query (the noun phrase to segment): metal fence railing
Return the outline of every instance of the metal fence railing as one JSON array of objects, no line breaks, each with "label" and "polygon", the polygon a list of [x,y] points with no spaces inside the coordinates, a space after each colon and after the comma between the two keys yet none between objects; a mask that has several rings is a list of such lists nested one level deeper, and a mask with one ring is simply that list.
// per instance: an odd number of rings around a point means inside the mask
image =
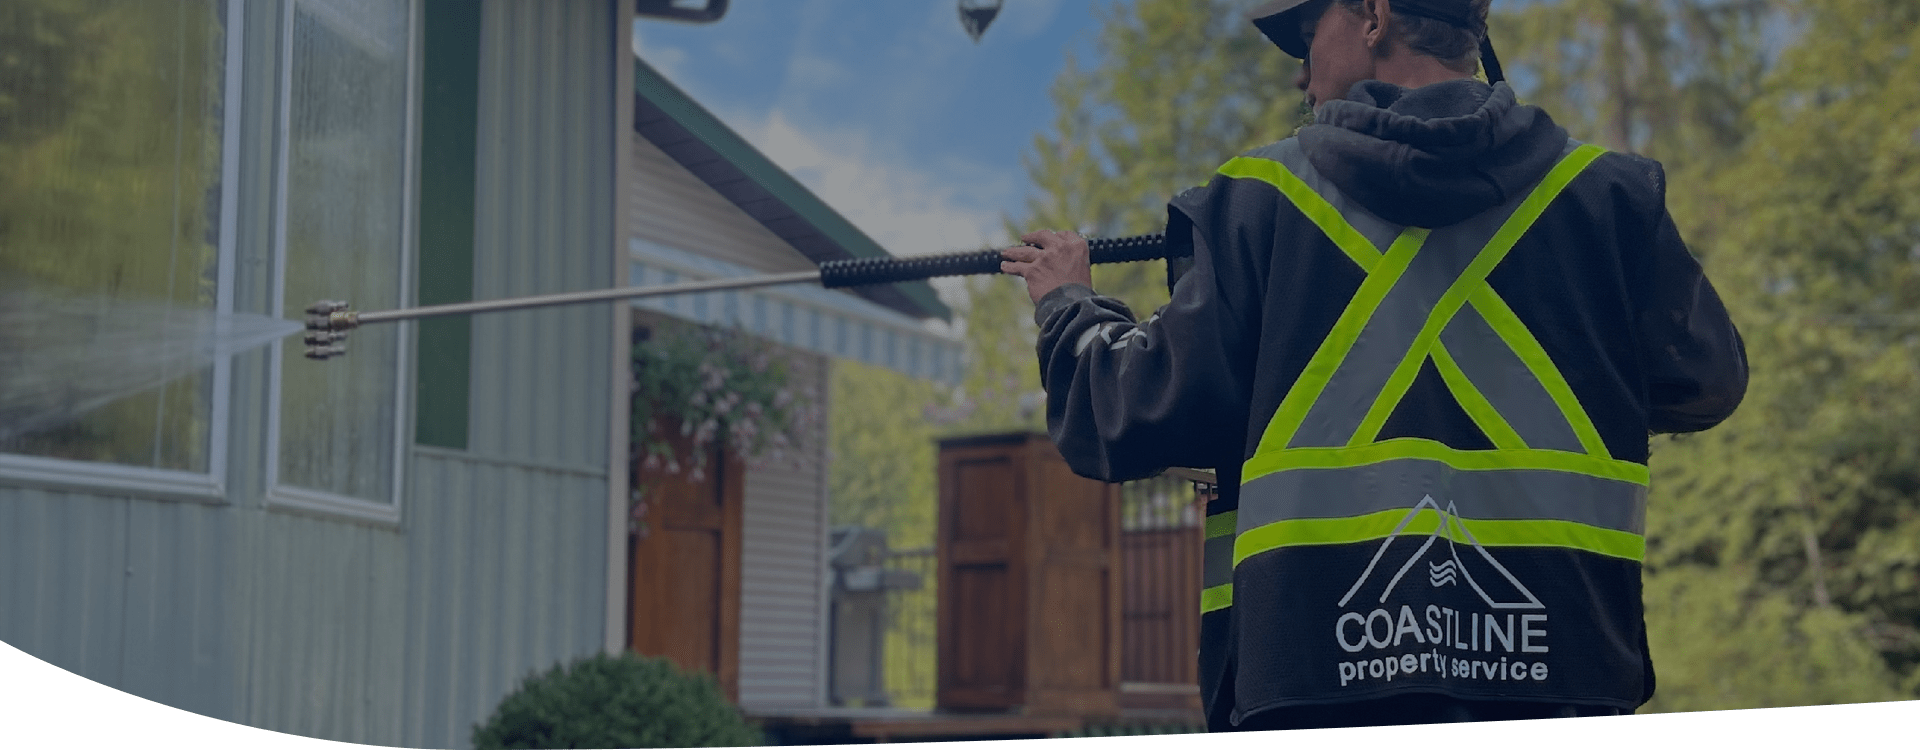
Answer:
[{"label": "metal fence railing", "polygon": [[888,557],[886,567],[917,573],[923,584],[917,589],[888,592],[888,609],[891,620],[886,636],[885,686],[895,708],[930,709],[934,706],[937,680],[936,668],[937,646],[936,638],[938,582],[936,552],[931,547],[893,551]]},{"label": "metal fence railing", "polygon": [[1193,655],[1198,646],[1197,616],[1200,576],[1203,509],[1198,505],[1195,484],[1185,479],[1168,474],[1121,485],[1122,513],[1121,555],[1122,563],[1121,683],[1174,687],[1192,685],[1197,681]]}]

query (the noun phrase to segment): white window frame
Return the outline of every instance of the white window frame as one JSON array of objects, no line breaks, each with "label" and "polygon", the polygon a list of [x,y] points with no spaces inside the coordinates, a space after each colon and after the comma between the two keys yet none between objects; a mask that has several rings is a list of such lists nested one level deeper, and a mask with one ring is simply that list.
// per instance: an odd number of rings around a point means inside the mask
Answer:
[{"label": "white window frame", "polygon": [[[147,498],[221,504],[227,502],[226,488],[231,390],[231,357],[220,357],[214,362],[208,435],[208,470],[200,472],[0,453],[0,481],[88,492],[106,492]],[[240,178],[240,140],[245,37],[245,3],[231,0],[225,4],[225,38],[222,103],[220,230],[216,261],[216,312],[223,315],[232,314],[234,297],[238,183]]]},{"label": "white window frame", "polygon": [[[303,512],[393,526],[401,522],[411,405],[412,323],[400,323],[396,338],[397,355],[393,434],[393,469],[389,487],[391,501],[377,501],[280,483],[280,470],[283,342],[273,343],[269,369],[266,462],[266,505],[271,509]],[[403,193],[398,245],[402,250],[394,271],[399,274],[399,305],[414,304],[412,269],[417,255],[416,216],[418,188],[417,162],[422,26],[421,0],[408,0],[408,25],[405,122],[402,176]],[[292,83],[293,24],[296,4],[320,4],[326,0],[281,0],[277,5],[281,15],[275,126],[274,170],[272,310],[285,310],[287,182]]]}]

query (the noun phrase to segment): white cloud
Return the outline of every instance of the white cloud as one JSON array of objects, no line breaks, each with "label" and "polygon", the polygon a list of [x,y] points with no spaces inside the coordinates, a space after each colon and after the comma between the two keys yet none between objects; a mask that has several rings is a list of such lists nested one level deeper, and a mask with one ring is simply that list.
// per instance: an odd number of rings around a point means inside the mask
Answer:
[{"label": "white cloud", "polygon": [[[988,167],[950,158],[927,162],[889,154],[863,131],[800,125],[777,108],[758,121],[745,118],[728,118],[747,140],[890,253],[901,256],[985,249],[1007,243],[1000,219],[1000,207],[1010,205],[1018,194],[1018,180]],[[930,281],[948,303],[964,306],[966,296],[963,278],[944,278]]]},{"label": "white cloud", "polygon": [[1001,240],[998,211],[988,207],[1006,203],[996,199],[1013,194],[1013,179],[1001,179],[1000,184],[968,185],[979,190],[969,199],[951,179],[957,177],[973,182],[991,171],[949,159],[935,165],[883,156],[866,135],[857,131],[804,128],[789,120],[783,110],[773,110],[763,121],[743,128],[743,134],[780,167],[792,174],[824,201],[893,254],[910,255],[983,248]]}]

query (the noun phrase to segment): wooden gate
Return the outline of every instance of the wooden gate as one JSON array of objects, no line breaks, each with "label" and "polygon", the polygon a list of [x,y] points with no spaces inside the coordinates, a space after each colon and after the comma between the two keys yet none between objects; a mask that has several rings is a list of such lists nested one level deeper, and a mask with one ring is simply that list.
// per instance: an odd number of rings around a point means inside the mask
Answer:
[{"label": "wooden gate", "polygon": [[1197,679],[1198,620],[1203,536],[1193,485],[1172,475],[1130,483],[1123,487],[1123,527],[1121,545],[1123,575],[1120,702],[1123,707],[1199,710]]},{"label": "wooden gate", "polygon": [[1045,434],[1022,433],[950,439],[939,443],[938,619],[937,706],[948,709],[1098,716],[1115,713],[1119,649],[1116,624],[1119,616],[1118,486],[1074,476]]}]

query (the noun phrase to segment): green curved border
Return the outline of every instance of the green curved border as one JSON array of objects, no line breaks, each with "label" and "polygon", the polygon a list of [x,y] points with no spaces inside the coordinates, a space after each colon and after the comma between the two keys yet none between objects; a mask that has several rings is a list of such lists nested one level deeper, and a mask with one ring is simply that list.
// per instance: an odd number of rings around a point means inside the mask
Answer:
[{"label": "green curved border", "polygon": [[[1434,748],[1552,748],[1699,748],[1810,748],[1885,739],[1888,747],[1920,737],[1920,700],[1872,704],[1617,717],[1370,729],[1321,729],[1252,735],[1174,735],[981,742],[937,742],[937,746],[1013,749],[1044,742],[1049,750],[1170,750],[1195,746],[1209,750],[1225,748],[1392,748],[1410,750]],[[101,685],[0,642],[0,744],[22,748],[143,748],[343,750],[368,746],[277,733],[186,712]]]}]

